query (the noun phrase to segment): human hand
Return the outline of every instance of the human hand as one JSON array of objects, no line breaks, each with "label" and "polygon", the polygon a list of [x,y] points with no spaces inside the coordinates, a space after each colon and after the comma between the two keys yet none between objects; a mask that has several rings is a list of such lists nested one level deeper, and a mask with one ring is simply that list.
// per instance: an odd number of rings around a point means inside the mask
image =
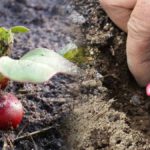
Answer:
[{"label": "human hand", "polygon": [[100,4],[104,9],[113,22],[120,28],[128,34],[127,38],[126,49],[127,57],[127,61],[129,69],[135,78],[139,85],[144,86],[150,82],[150,0],[100,0]]}]

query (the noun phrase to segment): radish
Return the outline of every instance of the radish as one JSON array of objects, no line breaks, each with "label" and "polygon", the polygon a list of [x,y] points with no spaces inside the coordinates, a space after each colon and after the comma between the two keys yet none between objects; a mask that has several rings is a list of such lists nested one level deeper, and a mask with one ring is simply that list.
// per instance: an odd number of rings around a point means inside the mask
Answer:
[{"label": "radish", "polygon": [[65,59],[64,57],[53,51],[45,48],[37,48],[28,52],[19,59],[14,59],[10,57],[9,57],[14,41],[14,34],[19,33],[25,33],[29,31],[29,29],[25,27],[21,26],[15,26],[7,30],[5,27],[0,27],[0,126],[0,130],[5,129],[17,128],[19,124],[20,124],[24,114],[23,109],[23,107],[21,103],[14,95],[9,93],[5,94],[1,90],[4,90],[10,80],[11,80],[23,83],[25,82],[30,83],[41,83],[46,82],[58,73],[63,73],[73,75],[78,75],[79,73],[79,68],[74,64]]},{"label": "radish", "polygon": [[16,128],[20,123],[23,117],[23,108],[21,102],[12,94],[3,94],[1,90],[3,90],[7,84],[8,80],[13,80],[18,82],[37,83],[41,83],[46,82],[58,73],[63,73],[72,75],[76,76],[75,75],[79,74],[79,68],[75,65],[64,58],[55,52],[54,51],[43,48],[37,48],[37,49],[30,51],[23,56],[18,60],[17,59],[13,59],[7,56],[4,56],[0,57],[0,110],[0,129],[5,129]]},{"label": "radish", "polygon": [[0,97],[0,129],[4,129],[17,128],[21,121],[23,117],[24,112],[23,111],[23,107],[21,103],[13,94],[8,93],[1,96]]}]

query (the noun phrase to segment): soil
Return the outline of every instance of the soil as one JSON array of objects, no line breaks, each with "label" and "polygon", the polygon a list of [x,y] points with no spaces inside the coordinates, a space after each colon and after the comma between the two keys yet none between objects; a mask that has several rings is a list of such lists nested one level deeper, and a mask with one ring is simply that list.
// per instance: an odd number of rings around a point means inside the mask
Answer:
[{"label": "soil", "polygon": [[[25,150],[29,150],[33,149],[37,150],[57,150],[61,149],[65,147],[64,140],[59,130],[61,125],[61,121],[69,112],[74,100],[77,95],[78,85],[75,78],[67,75],[62,74],[58,74],[51,79],[47,82],[43,84],[36,85],[27,83],[25,84],[13,82],[11,80],[5,91],[13,93],[19,98],[23,105],[25,114],[23,120],[21,124],[17,129],[8,131],[0,131],[0,149],[6,147],[5,149]],[[43,0],[45,1],[37,0],[2,0],[0,7],[0,26],[9,27],[7,28],[17,25],[23,25],[29,28],[30,32],[26,34],[20,34],[15,36],[15,41],[12,54],[12,57],[16,59],[21,57],[26,52],[35,48],[42,47],[50,49],[57,51],[67,44],[73,41],[77,41],[78,38],[75,39],[73,32],[73,30],[79,31],[78,36],[80,40],[80,28],[74,23],[72,18],[74,14],[72,8],[71,3],[65,0]]]},{"label": "soil", "polygon": [[80,78],[75,78],[63,74],[59,74],[55,76],[46,83],[36,85],[27,83],[23,84],[10,81],[9,85],[6,89],[6,92],[12,92],[20,99],[23,104],[25,113],[22,123],[18,128],[7,131],[0,131],[0,149],[4,148],[5,144],[8,147],[4,149],[27,150],[33,149],[36,150],[150,150],[150,99],[145,94],[145,90],[138,86],[129,72],[126,62],[125,46],[126,40],[126,34],[117,28],[109,19],[100,6],[98,0],[42,0],[1,0],[0,11],[0,26],[10,27],[16,25],[24,25],[30,28],[30,32],[24,35],[16,35],[12,56],[14,58],[18,58],[28,51],[38,47],[45,47],[57,51],[68,43],[73,42],[80,46],[86,47],[86,51],[90,54],[91,61],[80,66],[85,71]]},{"label": "soil", "polygon": [[85,36],[87,47],[94,59],[94,61],[89,65],[86,77],[81,84],[81,94],[78,98],[79,103],[75,105],[69,117],[65,119],[64,134],[67,140],[66,142],[69,150],[150,150],[150,105],[149,98],[145,94],[145,89],[139,87],[129,72],[126,61],[126,34],[117,28],[109,19],[100,6],[98,0],[74,0],[75,8],[76,11],[83,15],[86,21],[82,26],[82,31]]}]

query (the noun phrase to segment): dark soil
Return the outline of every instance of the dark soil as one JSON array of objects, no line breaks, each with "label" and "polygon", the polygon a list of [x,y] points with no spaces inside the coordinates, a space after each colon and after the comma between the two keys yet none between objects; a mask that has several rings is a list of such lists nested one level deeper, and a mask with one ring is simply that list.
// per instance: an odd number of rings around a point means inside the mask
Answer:
[{"label": "dark soil", "polygon": [[[78,99],[81,103],[76,104],[70,116],[66,119],[66,123],[64,127],[64,135],[67,131],[67,141],[68,149],[73,150],[146,150],[150,150],[150,99],[145,94],[145,89],[143,89],[138,86],[129,72],[126,61],[126,54],[125,50],[126,38],[126,34],[124,33],[115,26],[101,8],[98,0],[73,0],[74,2],[76,11],[83,15],[86,21],[82,26],[82,32],[84,33],[87,44],[87,50],[89,50],[94,59],[87,70],[87,74],[80,86],[82,95],[80,95]],[[97,81],[94,85],[94,81]]]},{"label": "dark soil", "polygon": [[125,51],[126,35],[113,24],[101,8],[98,0],[42,0],[1,0],[0,11],[0,25],[8,27],[15,25],[25,25],[32,30],[25,35],[19,35],[16,37],[12,57],[16,59],[29,50],[39,47],[44,47],[58,51],[63,46],[70,42],[73,42],[81,46],[83,45],[90,54],[91,60],[88,64],[82,66],[85,72],[79,80],[69,76],[61,74],[56,76],[48,82],[40,85],[26,84],[11,82],[6,91],[10,91],[18,97],[24,105],[25,115],[21,124],[18,129],[14,130],[0,132],[0,150],[7,143],[8,149],[23,150],[77,150],[150,150],[150,99],[145,94],[145,90],[138,86],[129,72],[126,62],[126,55]]},{"label": "dark soil", "polygon": [[[24,107],[25,114],[22,122],[20,126],[16,130],[4,131],[0,131],[0,149],[6,145],[7,149],[24,150],[29,150],[33,149],[38,150],[57,150],[61,149],[65,147],[63,138],[59,130],[61,125],[61,121],[69,112],[74,100],[77,96],[78,84],[76,83],[74,78],[63,74],[57,75],[46,83],[38,85],[30,84],[22,84],[14,82],[10,82],[9,86],[7,87],[6,92],[12,92],[19,98],[22,103]],[[68,43],[73,42],[77,42],[81,38],[79,25],[76,25],[73,21],[73,9],[71,4],[66,0],[43,0],[45,1],[37,0],[2,0],[0,7],[0,26],[9,27],[17,25],[24,25],[32,30],[28,33],[23,35],[21,34],[16,36],[12,56],[14,58],[18,58],[28,51],[38,47],[42,47],[50,49],[57,51]],[[78,37],[74,35],[76,29],[76,34],[78,34]]]}]

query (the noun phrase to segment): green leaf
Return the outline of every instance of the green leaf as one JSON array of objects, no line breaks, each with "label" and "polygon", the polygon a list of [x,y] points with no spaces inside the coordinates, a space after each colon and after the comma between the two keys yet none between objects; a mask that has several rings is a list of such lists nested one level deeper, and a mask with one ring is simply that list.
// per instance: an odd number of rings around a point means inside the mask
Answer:
[{"label": "green leaf", "polygon": [[72,62],[78,63],[79,64],[83,63],[87,61],[87,56],[85,54],[85,49],[81,47],[77,47],[74,43],[70,43],[68,44],[63,48],[59,51],[59,55],[60,54],[65,58]]},{"label": "green leaf", "polygon": [[61,49],[59,50],[59,54],[62,55],[64,55],[71,50],[77,49],[78,48],[76,44],[72,43],[70,43],[66,45]]},{"label": "green leaf", "polygon": [[81,64],[87,61],[87,59],[85,55],[84,49],[83,48],[80,48],[72,50],[68,51],[65,55],[64,53],[64,58],[65,58],[73,62],[75,62],[79,64]]},{"label": "green leaf", "polygon": [[13,35],[10,30],[8,30],[5,28],[4,27],[0,27],[0,40],[4,42],[6,44],[7,44],[13,41]]},{"label": "green leaf", "polygon": [[15,60],[10,58],[6,56],[1,57],[0,60],[0,73],[4,76],[12,80],[21,82],[25,82],[40,83],[44,82],[48,80],[53,76],[58,73],[65,73],[74,75],[78,73],[78,69],[75,65],[64,58],[58,54],[51,50],[46,49],[42,48],[39,48],[29,52],[23,56],[20,60]]},{"label": "green leaf", "polygon": [[24,33],[29,32],[29,29],[27,27],[21,26],[15,26],[10,29],[12,33]]},{"label": "green leaf", "polygon": [[9,30],[3,27],[0,27],[0,56],[7,55],[11,52],[8,51],[11,49],[14,39],[13,38],[13,33]]}]

